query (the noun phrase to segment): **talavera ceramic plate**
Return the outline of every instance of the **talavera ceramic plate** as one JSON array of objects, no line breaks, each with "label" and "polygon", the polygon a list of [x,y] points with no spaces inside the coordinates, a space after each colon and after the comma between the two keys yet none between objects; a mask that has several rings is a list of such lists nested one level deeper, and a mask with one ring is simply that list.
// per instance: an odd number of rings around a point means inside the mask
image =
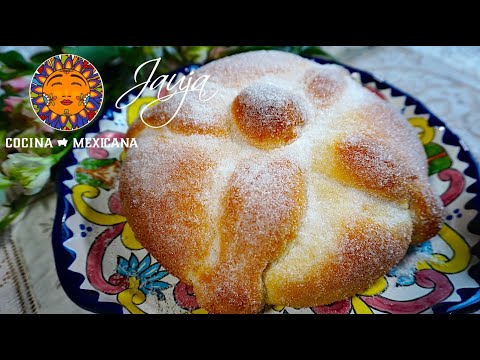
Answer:
[{"label": "talavera ceramic plate", "polygon": [[[480,311],[480,217],[479,174],[474,160],[459,138],[421,103],[407,94],[363,71],[345,66],[357,81],[402,111],[412,126],[416,127],[428,158],[431,185],[446,207],[446,221],[436,237],[418,246],[412,247],[404,260],[367,290],[349,299],[326,306],[298,309],[278,306],[265,308],[265,313],[308,313],[312,314],[339,313],[468,313]],[[57,181],[58,201],[53,233],[53,246],[59,278],[66,292],[73,301],[83,308],[95,313],[206,313],[198,305],[192,289],[167,272],[137,241],[120,208],[117,177],[123,156],[122,149],[91,148],[87,149],[75,149],[62,161]],[[137,117],[141,106],[151,101],[153,94],[146,94],[132,105],[120,111],[111,104],[103,117],[88,128],[85,136],[89,138],[110,137],[123,138],[129,124]],[[186,74],[197,66],[189,66],[176,72]],[[319,59],[311,59],[320,63],[326,62]]]}]

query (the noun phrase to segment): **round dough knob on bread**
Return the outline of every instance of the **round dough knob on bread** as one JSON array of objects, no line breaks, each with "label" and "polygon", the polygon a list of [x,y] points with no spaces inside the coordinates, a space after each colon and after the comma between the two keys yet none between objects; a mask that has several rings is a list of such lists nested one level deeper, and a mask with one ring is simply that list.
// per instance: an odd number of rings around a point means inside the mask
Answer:
[{"label": "round dough knob on bread", "polygon": [[268,83],[257,83],[244,88],[236,97],[232,106],[233,117],[237,126],[243,135],[250,140],[252,144],[261,147],[266,148],[284,145],[298,137],[296,127],[304,124],[306,115],[301,100],[297,98],[294,92],[282,88]]},{"label": "round dough knob on bread", "polygon": [[[167,270],[194,289],[200,306],[213,313],[258,313],[268,304],[298,307],[310,307],[333,303],[365,290],[403,258],[410,244],[421,242],[435,236],[442,223],[442,207],[428,184],[426,156],[415,131],[395,109],[353,80],[343,68],[335,65],[322,65],[289,53],[273,51],[257,51],[231,56],[209,63],[198,70],[194,76],[210,75],[207,90],[217,94],[208,102],[199,101],[197,92],[189,93],[176,117],[166,126],[155,129],[146,126],[138,119],[131,127],[127,136],[136,136],[138,148],[129,148],[121,170],[120,189],[123,211],[138,240]],[[176,112],[175,96],[144,112],[149,124],[163,124]]]}]

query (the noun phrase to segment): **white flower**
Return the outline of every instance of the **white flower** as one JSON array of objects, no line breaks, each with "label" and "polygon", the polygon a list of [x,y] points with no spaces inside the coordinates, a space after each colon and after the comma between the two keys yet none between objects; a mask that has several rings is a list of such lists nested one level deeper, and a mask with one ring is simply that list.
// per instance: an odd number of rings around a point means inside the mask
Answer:
[{"label": "white flower", "polygon": [[50,169],[55,163],[55,159],[51,157],[42,157],[34,155],[22,153],[9,154],[9,155],[2,165],[3,172],[12,180],[20,184],[24,189],[24,193],[27,195],[34,195],[41,191],[41,190],[48,181],[50,177]]}]

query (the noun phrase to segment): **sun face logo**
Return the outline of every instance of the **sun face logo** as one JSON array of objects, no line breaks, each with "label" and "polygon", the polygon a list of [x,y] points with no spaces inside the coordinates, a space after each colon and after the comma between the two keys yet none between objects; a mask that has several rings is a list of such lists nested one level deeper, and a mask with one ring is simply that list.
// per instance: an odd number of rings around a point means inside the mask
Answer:
[{"label": "sun face logo", "polygon": [[30,88],[30,96],[32,107],[39,118],[47,125],[57,130],[68,131],[80,129],[93,121],[101,106],[103,99],[103,82],[97,70],[90,62],[79,56],[68,54],[61,54],[48,59],[40,65],[33,76]]}]

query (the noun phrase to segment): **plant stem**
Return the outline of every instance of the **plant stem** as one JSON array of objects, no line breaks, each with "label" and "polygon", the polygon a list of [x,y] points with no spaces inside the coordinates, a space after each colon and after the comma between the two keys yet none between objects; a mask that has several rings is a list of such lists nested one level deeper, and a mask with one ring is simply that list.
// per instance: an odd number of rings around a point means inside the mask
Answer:
[{"label": "plant stem", "polygon": [[73,146],[73,140],[74,138],[77,139],[83,135],[83,132],[81,131],[76,133],[68,140],[70,140],[67,146],[61,151],[55,154],[49,156],[53,157],[52,158],[52,165],[56,164],[60,161],[62,157],[68,153],[72,148]]},{"label": "plant stem", "polygon": [[14,220],[21,214],[26,207],[31,197],[32,196],[22,195],[12,203],[10,213],[3,218],[0,222],[0,231],[2,231]]}]

